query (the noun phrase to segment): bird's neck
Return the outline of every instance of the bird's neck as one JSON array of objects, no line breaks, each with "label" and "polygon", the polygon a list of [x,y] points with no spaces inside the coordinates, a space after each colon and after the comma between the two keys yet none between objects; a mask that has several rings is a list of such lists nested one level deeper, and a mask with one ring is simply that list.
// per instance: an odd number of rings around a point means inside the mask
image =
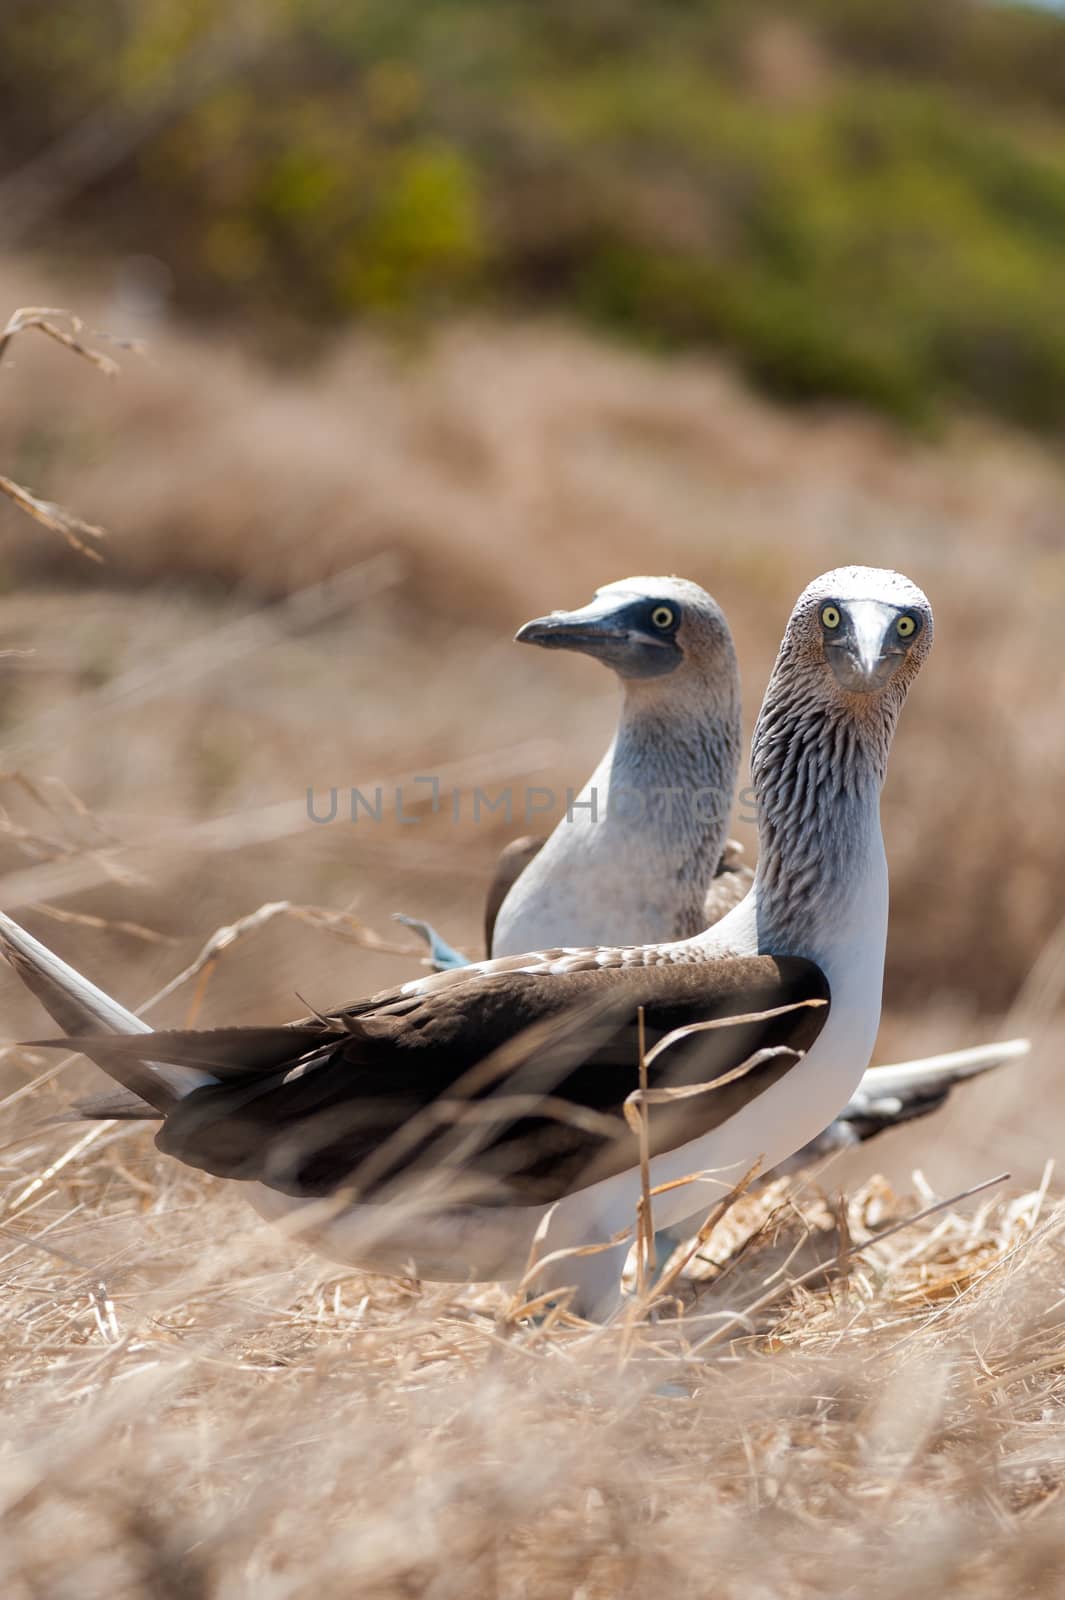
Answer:
[{"label": "bird's neck", "polygon": [[693,698],[690,703],[661,708],[655,700],[626,688],[615,738],[592,782],[600,786],[598,798],[602,820],[619,837],[630,836],[635,850],[654,856],[655,870],[690,888],[696,928],[706,890],[722,856],[738,775],[741,747],[741,720],[738,692]]},{"label": "bird's neck", "polygon": [[704,901],[726,841],[740,755],[740,692],[679,702],[675,693],[667,713],[651,697],[625,692],[616,734],[572,811],[571,826],[556,830],[547,849],[570,860],[575,873],[602,872],[621,879],[613,888],[644,907],[641,925],[648,925],[647,906],[668,907],[667,924],[660,935],[690,938],[704,927]]},{"label": "bird's neck", "polygon": [[760,947],[825,961],[827,954],[867,937],[882,938],[886,930],[887,880],[880,820],[880,796],[897,708],[872,702],[859,711],[813,693],[801,681],[785,686],[771,680],[752,746],[752,775],[758,813],[759,858],[754,889]]}]

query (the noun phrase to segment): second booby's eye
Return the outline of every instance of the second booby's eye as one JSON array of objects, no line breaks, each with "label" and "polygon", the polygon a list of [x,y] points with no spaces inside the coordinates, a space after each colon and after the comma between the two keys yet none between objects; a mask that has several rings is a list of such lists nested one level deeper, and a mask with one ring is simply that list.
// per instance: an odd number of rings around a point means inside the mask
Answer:
[{"label": "second booby's eye", "polygon": [[837,606],[831,605],[827,605],[822,609],[821,616],[821,621],[825,628],[833,631],[839,627],[841,620],[841,614]]},{"label": "second booby's eye", "polygon": [[899,637],[905,639],[911,638],[917,630],[917,622],[914,617],[907,615],[903,615],[898,618],[896,624],[896,632]]},{"label": "second booby's eye", "polygon": [[657,605],[651,613],[651,620],[654,626],[663,631],[672,627],[675,619],[675,612],[668,605]]}]

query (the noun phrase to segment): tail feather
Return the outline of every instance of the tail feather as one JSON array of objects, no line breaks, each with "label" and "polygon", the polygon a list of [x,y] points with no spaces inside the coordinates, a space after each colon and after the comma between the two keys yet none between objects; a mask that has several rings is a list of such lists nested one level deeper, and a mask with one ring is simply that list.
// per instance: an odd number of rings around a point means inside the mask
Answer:
[{"label": "tail feather", "polygon": [[874,1067],[867,1071],[851,1104],[857,1107],[880,1100],[895,1099],[902,1105],[916,1105],[932,1097],[941,1101],[955,1084],[1028,1055],[1032,1046],[1027,1038],[1017,1038],[905,1062]]},{"label": "tail feather", "polygon": [[[109,1063],[104,1069],[111,1072],[120,1064],[154,1064],[167,1068],[196,1069],[202,1073],[202,1081],[211,1083],[286,1069],[323,1042],[323,1030],[318,1024],[303,1026],[225,1027],[207,1030],[150,1030],[150,1042],[142,1036],[113,1036],[104,1042],[93,1034],[24,1041],[31,1048],[68,1048],[96,1058],[103,1055]],[[324,1043],[335,1043],[342,1033]]]},{"label": "tail feather", "polygon": [[146,1033],[151,1031],[149,1025],[98,988],[4,913],[0,912],[0,950],[21,979],[66,1034]]},{"label": "tail feather", "polygon": [[149,1026],[55,954],[4,913],[0,912],[0,950],[17,974],[66,1034],[79,1037],[76,1047],[124,1087],[128,1094],[154,1109],[146,1115],[166,1114],[193,1086],[213,1080],[209,1076],[155,1061],[147,1062],[116,1054],[104,1043],[108,1036],[152,1033]]},{"label": "tail feather", "polygon": [[779,1165],[770,1176],[774,1178],[807,1170],[830,1156],[933,1113],[944,1104],[957,1084],[1029,1054],[1031,1041],[1022,1038],[965,1049],[928,1058],[869,1068],[854,1095],[842,1112],[823,1132]]},{"label": "tail feather", "polygon": [[851,1101],[826,1133],[837,1132],[837,1146],[866,1141],[880,1133],[921,1118],[941,1108],[957,1084],[1029,1054],[1031,1041],[1022,1038],[967,1049],[927,1058],[868,1069]]}]

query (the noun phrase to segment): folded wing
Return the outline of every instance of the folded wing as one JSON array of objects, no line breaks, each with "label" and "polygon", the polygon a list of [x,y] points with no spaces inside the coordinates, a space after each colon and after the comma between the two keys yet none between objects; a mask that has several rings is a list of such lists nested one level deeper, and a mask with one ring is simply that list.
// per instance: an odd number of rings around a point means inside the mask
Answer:
[{"label": "folded wing", "polygon": [[[189,1164],[225,1177],[257,1180],[295,1196],[324,1195],[349,1186],[362,1201],[380,1200],[418,1171],[452,1172],[456,1195],[484,1205],[546,1204],[639,1163],[638,1140],[625,1116],[625,1101],[640,1087],[639,1010],[649,1065],[651,1155],[679,1147],[718,1127],[800,1064],[827,1018],[829,991],[822,972],[808,961],[760,957],[636,969],[481,974],[425,993],[391,992],[320,1017],[276,1028],[156,1032],[144,1037],[69,1039],[114,1074],[116,1061],[154,1060],[212,1076],[171,1108],[156,1139],[161,1149]],[[705,1092],[662,1095],[713,1083]],[[693,1028],[659,1052],[668,1035]]]}]

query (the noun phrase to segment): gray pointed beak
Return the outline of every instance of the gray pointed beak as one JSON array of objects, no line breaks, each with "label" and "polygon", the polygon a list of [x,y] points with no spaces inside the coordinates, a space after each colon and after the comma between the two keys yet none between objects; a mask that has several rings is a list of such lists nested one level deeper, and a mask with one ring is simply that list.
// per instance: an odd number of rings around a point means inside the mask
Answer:
[{"label": "gray pointed beak", "polygon": [[877,601],[851,601],[847,607],[850,624],[849,632],[837,642],[830,643],[826,653],[836,679],[847,692],[861,694],[874,692],[883,688],[895,672],[903,653],[892,645],[892,627],[897,613],[894,608]]},{"label": "gray pointed beak", "polygon": [[630,638],[630,631],[618,621],[616,603],[605,604],[594,601],[585,607],[574,611],[558,611],[525,623],[515,635],[516,642],[534,644],[546,648],[562,648],[594,654],[604,646]]}]

